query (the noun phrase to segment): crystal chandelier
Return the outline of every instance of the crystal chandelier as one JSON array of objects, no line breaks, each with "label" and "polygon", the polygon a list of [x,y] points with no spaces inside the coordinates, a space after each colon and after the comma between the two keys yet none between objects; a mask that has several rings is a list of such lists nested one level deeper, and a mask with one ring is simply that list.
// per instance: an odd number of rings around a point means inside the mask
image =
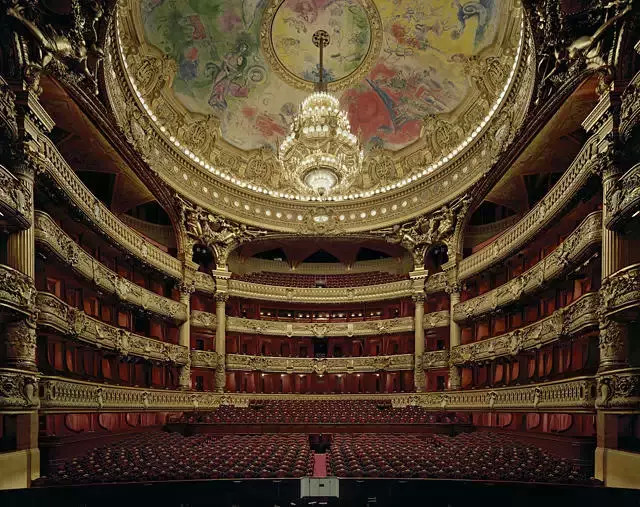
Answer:
[{"label": "crystal chandelier", "polygon": [[323,75],[323,50],[329,43],[329,34],[322,29],[313,34],[313,41],[320,51],[319,79],[315,91],[301,103],[299,110],[290,127],[290,132],[280,145],[278,151],[278,158],[286,174],[291,175],[306,187],[322,197],[338,186],[347,189],[362,167],[363,151],[357,138],[351,131],[351,127],[346,112],[341,109],[338,99],[326,92],[326,86]]}]

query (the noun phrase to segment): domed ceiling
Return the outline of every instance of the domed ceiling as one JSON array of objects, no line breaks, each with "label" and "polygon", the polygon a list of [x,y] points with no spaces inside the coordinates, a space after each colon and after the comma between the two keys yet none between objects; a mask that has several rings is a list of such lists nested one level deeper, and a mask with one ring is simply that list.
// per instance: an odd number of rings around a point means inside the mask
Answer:
[{"label": "domed ceiling", "polygon": [[[289,182],[275,155],[279,143],[286,137],[300,103],[312,92],[319,77],[318,51],[311,38],[318,28],[329,32],[330,42],[324,53],[324,80],[328,82],[328,91],[338,98],[366,152],[361,175],[342,194],[370,191],[431,172],[439,160],[453,158],[485,125],[504,96],[513,71],[521,38],[521,13],[516,0],[281,0],[131,0],[127,18],[120,22],[119,31],[130,76],[155,121],[182,142],[181,147],[204,168],[238,182],[243,187],[269,189],[270,195],[292,198],[301,191]],[[163,60],[160,69],[147,61],[152,56]]]}]

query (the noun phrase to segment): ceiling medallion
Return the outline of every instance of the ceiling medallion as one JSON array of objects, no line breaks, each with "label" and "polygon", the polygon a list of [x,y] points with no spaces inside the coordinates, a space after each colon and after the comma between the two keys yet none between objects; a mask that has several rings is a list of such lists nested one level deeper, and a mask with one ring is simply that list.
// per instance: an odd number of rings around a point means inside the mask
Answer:
[{"label": "ceiling medallion", "polygon": [[323,69],[328,91],[339,91],[356,85],[369,73],[381,50],[383,39],[382,21],[379,13],[372,0],[346,0],[345,5],[329,2],[324,5],[316,5],[312,8],[297,0],[272,0],[263,13],[260,35],[260,42],[265,58],[275,72],[288,84],[296,88],[308,91],[314,91],[319,71],[314,58],[315,49],[309,37],[300,36],[322,27],[329,27],[334,37],[334,53]]},{"label": "ceiling medallion", "polygon": [[356,136],[352,133],[347,113],[341,109],[338,99],[326,92],[326,83],[324,79],[324,49],[330,44],[330,36],[325,30],[318,30],[313,34],[312,42],[319,50],[319,78],[316,84],[316,91],[303,101],[290,127],[290,131],[278,148],[278,159],[285,173],[289,175],[319,196],[326,196],[338,185],[343,189],[348,189],[362,167],[364,152]]}]

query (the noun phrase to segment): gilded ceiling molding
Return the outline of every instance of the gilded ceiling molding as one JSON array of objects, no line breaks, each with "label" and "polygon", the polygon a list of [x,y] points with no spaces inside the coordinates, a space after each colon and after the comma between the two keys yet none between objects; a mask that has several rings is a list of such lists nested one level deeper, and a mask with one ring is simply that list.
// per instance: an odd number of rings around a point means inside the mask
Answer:
[{"label": "gilded ceiling molding", "polygon": [[[300,222],[307,222],[319,215],[317,205],[312,201],[303,202],[273,197],[267,192],[260,193],[241,188],[231,182],[231,178],[219,178],[199,168],[196,155],[176,152],[174,145],[147,116],[123,69],[125,56],[120,53],[121,36],[114,26],[109,36],[109,51],[105,61],[105,77],[110,103],[119,124],[129,137],[137,131],[139,148],[147,153],[150,166],[170,185],[191,201],[235,221],[259,227],[292,232],[298,231]],[[522,84],[529,81],[534,62],[526,57],[529,45],[525,40],[519,59],[528,61],[527,65],[517,65],[512,84],[502,107],[479,138],[484,147],[473,143],[432,175],[401,186],[383,195],[374,193],[366,200],[323,202],[323,216],[327,217],[325,230],[332,230],[335,224],[344,232],[363,231],[404,221],[425,212],[424,204],[428,203],[431,209],[436,209],[446,203],[452,196],[460,195],[485,172],[514,134],[524,114],[531,88]],[[162,111],[177,121],[181,116],[169,107]],[[145,75],[152,76],[157,73],[156,66]],[[412,166],[419,167],[420,163],[411,160]],[[149,99],[150,107],[155,108],[153,99]]]},{"label": "gilded ceiling molding", "polygon": [[607,317],[622,321],[635,320],[640,313],[640,264],[633,264],[622,269],[614,273],[604,280],[601,287],[600,292],[602,299],[602,309]]},{"label": "gilded ceiling molding", "polygon": [[626,224],[640,208],[640,162],[632,167],[617,180],[613,184],[605,196],[608,214],[606,224],[607,229],[623,229]]},{"label": "gilded ceiling molding", "polygon": [[36,243],[56,256],[60,262],[66,265],[74,272],[86,280],[93,283],[99,290],[114,295],[121,301],[129,305],[155,314],[165,319],[181,322],[187,319],[186,307],[183,303],[161,296],[122,277],[95,259],[79,246],[45,213],[37,210],[35,214],[34,234]]},{"label": "gilded ceiling molding", "polygon": [[573,200],[578,190],[584,186],[590,177],[601,172],[606,157],[598,152],[598,147],[601,142],[601,138],[599,134],[589,138],[571,164],[552,188],[520,221],[508,229],[494,241],[471,255],[461,260],[459,264],[459,281],[464,280],[500,262],[520,249],[551,225]]},{"label": "gilded ceiling molding", "polygon": [[454,251],[452,240],[455,232],[471,204],[471,196],[465,195],[442,207],[433,213],[424,215],[403,224],[378,230],[372,232],[381,236],[388,242],[394,244],[400,244],[412,254],[414,262],[414,269],[424,268],[426,254],[429,248],[438,244],[445,244],[450,251]]},{"label": "gilded ceiling molding", "polygon": [[176,258],[171,256],[154,245],[111,213],[108,208],[101,203],[82,182],[77,175],[64,159],[50,139],[43,135],[39,140],[41,144],[41,151],[38,155],[38,160],[40,176],[39,180],[46,178],[64,195],[70,205],[79,211],[95,231],[105,236],[115,246],[134,257],[140,262],[176,280],[180,280],[182,275],[182,263]]},{"label": "gilded ceiling molding", "polygon": [[550,254],[517,277],[494,289],[458,304],[454,308],[454,320],[459,323],[494,311],[509,304],[519,301],[523,295],[534,293],[544,288],[551,281],[561,277],[573,269],[594,251],[601,242],[602,234],[602,211],[596,211],[587,216],[575,230],[554,250]]},{"label": "gilded ceiling molding", "polygon": [[43,376],[40,380],[42,392],[40,413],[70,412],[91,410],[130,411],[197,410],[215,409],[222,405],[245,407],[253,400],[356,400],[391,401],[393,407],[418,406],[427,410],[440,411],[444,410],[495,411],[526,411],[537,410],[548,412],[573,413],[591,413],[595,412],[596,384],[594,377],[587,376],[536,384],[490,389],[398,394],[361,394],[314,395],[294,394],[290,395],[219,393],[149,389],[109,385],[49,376]]},{"label": "gilded ceiling molding", "polygon": [[179,365],[187,364],[189,360],[189,350],[185,347],[138,335],[127,330],[109,325],[70,306],[52,294],[40,292],[37,297],[37,303],[39,311],[38,320],[38,329],[48,328],[80,342],[89,344],[101,349],[115,352],[119,355],[125,357],[130,356],[141,357],[148,360]]},{"label": "gilded ceiling molding", "polygon": [[[198,206],[195,206],[177,196],[178,205],[180,206],[183,226],[188,238],[187,243],[194,244],[199,243],[209,248],[214,255],[217,269],[226,269],[229,254],[240,245],[267,234],[267,231],[242,224],[232,222],[220,216],[211,213]],[[191,251],[192,247],[186,250]]]},{"label": "gilded ceiling molding", "polygon": [[408,354],[385,356],[326,358],[303,358],[256,356],[233,354],[226,354],[226,369],[240,371],[255,371],[267,373],[304,373],[321,375],[328,374],[343,374],[390,371],[414,370],[414,354]]},{"label": "gilded ceiling molding", "polygon": [[502,335],[459,346],[453,347],[451,351],[451,363],[460,366],[495,359],[501,357],[515,356],[522,352],[529,351],[559,340],[573,336],[580,332],[591,328],[596,329],[599,322],[600,297],[598,293],[590,293],[584,295],[568,306],[557,310],[547,317],[531,324]]}]

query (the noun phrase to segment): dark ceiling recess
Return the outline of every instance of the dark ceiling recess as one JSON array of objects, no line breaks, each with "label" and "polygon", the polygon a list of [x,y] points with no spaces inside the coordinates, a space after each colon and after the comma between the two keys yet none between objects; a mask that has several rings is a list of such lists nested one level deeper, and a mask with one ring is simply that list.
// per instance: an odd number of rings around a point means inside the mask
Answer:
[{"label": "dark ceiling recess", "polygon": [[338,258],[324,250],[320,249],[312,254],[306,258],[303,262],[318,263],[336,263],[340,262]]},{"label": "dark ceiling recess", "polygon": [[362,261],[375,260],[387,258],[391,258],[391,255],[372,249],[367,248],[365,247],[361,247],[358,252],[356,257],[356,261]]},{"label": "dark ceiling recess", "polygon": [[493,223],[499,221],[515,214],[514,211],[504,206],[488,201],[483,201],[470,218],[470,225],[483,225]]},{"label": "dark ceiling recess", "polygon": [[279,261],[287,261],[287,256],[282,248],[277,248],[266,251],[256,253],[253,257],[255,258],[268,260]]},{"label": "dark ceiling recess", "polygon": [[524,181],[527,191],[529,210],[543,198],[555,183],[559,180],[562,175],[562,172],[554,172],[551,173],[524,175]]},{"label": "dark ceiling recess", "polygon": [[169,217],[165,211],[155,200],[135,207],[127,212],[127,214],[134,217],[154,224],[163,225],[169,225],[170,221]]},{"label": "dark ceiling recess", "polygon": [[82,181],[97,198],[110,209],[111,207],[114,187],[116,175],[112,173],[95,172],[83,171],[78,171],[77,174]]}]

